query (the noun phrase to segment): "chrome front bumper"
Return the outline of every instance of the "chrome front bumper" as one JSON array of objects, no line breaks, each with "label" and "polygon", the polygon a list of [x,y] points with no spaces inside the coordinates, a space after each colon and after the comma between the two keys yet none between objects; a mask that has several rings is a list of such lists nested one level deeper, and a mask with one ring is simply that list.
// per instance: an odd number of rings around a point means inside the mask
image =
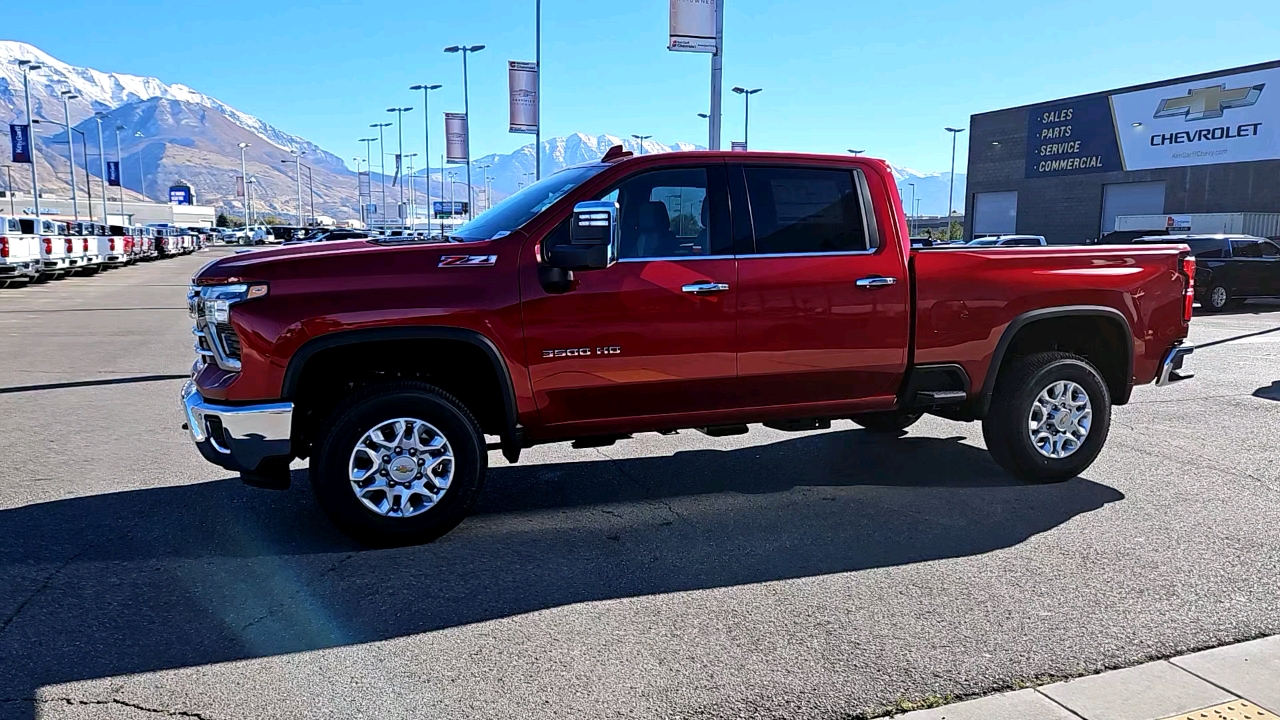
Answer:
[{"label": "chrome front bumper", "polygon": [[1166,386],[1195,377],[1193,373],[1181,373],[1186,358],[1194,352],[1195,348],[1191,343],[1178,342],[1164,356],[1156,382],[1157,386]]},{"label": "chrome front bumper", "polygon": [[244,473],[256,473],[265,460],[279,458],[290,459],[293,404],[285,402],[243,406],[228,406],[209,403],[201,396],[191,380],[183,386],[182,399],[188,428],[192,438],[206,459],[229,470]]}]

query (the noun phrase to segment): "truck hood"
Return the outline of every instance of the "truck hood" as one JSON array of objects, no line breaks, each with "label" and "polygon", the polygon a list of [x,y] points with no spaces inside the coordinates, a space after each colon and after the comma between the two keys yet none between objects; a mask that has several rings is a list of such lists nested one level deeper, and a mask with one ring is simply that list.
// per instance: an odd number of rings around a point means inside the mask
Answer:
[{"label": "truck hood", "polygon": [[440,257],[458,255],[477,255],[492,253],[492,241],[469,243],[378,243],[363,239],[346,240],[275,247],[222,257],[208,264],[193,276],[193,283],[204,285],[233,282],[322,280],[327,277],[350,278],[363,275],[419,274],[440,267]]}]

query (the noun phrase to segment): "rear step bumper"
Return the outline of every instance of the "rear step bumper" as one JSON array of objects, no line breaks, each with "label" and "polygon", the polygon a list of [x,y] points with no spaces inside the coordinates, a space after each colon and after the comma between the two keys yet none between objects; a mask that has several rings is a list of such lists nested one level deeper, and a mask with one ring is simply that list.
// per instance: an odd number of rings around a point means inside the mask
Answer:
[{"label": "rear step bumper", "polygon": [[1166,386],[1195,377],[1193,373],[1181,373],[1185,359],[1194,352],[1195,346],[1189,343],[1179,342],[1169,349],[1162,360],[1158,377],[1156,382],[1157,386]]}]

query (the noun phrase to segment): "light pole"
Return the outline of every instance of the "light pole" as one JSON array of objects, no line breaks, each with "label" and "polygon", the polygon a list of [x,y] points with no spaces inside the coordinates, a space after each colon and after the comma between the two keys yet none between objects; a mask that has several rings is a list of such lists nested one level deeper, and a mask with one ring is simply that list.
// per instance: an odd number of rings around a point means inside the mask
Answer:
[{"label": "light pole", "polygon": [[735,93],[744,97],[744,148],[749,149],[749,104],[750,96],[761,92],[762,88],[749,89],[737,86],[731,89]]},{"label": "light pole", "polygon": [[848,152],[856,157],[861,155],[867,152],[864,150],[848,149]]},{"label": "light pole", "polygon": [[[140,180],[140,190],[145,199],[147,196],[145,182],[145,175],[142,156],[142,149],[140,148],[137,155],[139,164]],[[145,136],[139,131],[135,131],[134,136],[138,138],[142,138]]]},{"label": "light pole", "polygon": [[[375,138],[362,138],[357,141],[362,142],[366,144],[366,157],[364,161],[370,174],[372,170],[371,155],[371,143],[378,140]],[[357,190],[358,198],[362,205],[361,212],[362,221],[368,224],[370,218],[367,212],[367,203],[364,196],[360,196],[359,180],[357,180]],[[370,195],[368,200],[371,201],[372,188],[370,183],[369,189]]]},{"label": "light pole", "polygon": [[[403,114],[413,109],[410,107],[395,107],[386,109],[388,113],[397,113],[398,144],[397,161],[397,172],[401,175],[399,185],[400,196],[399,201],[400,206],[404,206],[403,148]],[[397,218],[398,217],[402,208],[398,208]]]},{"label": "light pole", "polygon": [[[442,84],[418,84],[410,87],[411,90],[422,90],[424,101],[424,160],[427,171],[427,184],[426,201],[430,208],[430,187],[431,183],[429,163],[430,154],[429,131],[429,92],[440,89]],[[427,221],[427,235],[430,236],[431,228],[431,212],[428,212]]]},{"label": "light pole", "polygon": [[913,203],[914,207],[914,215],[916,219],[917,230],[918,232],[918,224],[920,215],[919,210],[919,205],[921,201],[916,199]]},{"label": "light pole", "polygon": [[411,221],[410,228],[416,228],[416,179],[414,175],[415,168],[412,160],[420,154],[416,153],[411,153],[404,156],[407,170],[405,177],[409,183],[409,192],[408,215]]},{"label": "light pole", "polygon": [[381,199],[380,214],[385,225],[386,214],[385,209],[386,202],[385,181],[385,162],[384,129],[391,125],[391,122],[370,124],[370,128],[377,128],[379,132],[378,140],[380,145],[380,171]]},{"label": "light pole", "polygon": [[301,156],[307,153],[304,151],[300,152],[296,150],[289,151],[293,156],[293,160],[283,160],[279,161],[286,164],[292,161],[295,165],[295,169],[297,192],[297,211],[298,227],[306,227],[302,215],[303,211],[302,207],[301,192],[301,169],[303,166],[300,161]]},{"label": "light pole", "polygon": [[26,116],[28,121],[28,149],[31,156],[30,168],[32,181],[33,203],[36,220],[35,225],[38,233],[40,228],[40,214],[38,181],[35,158],[36,150],[33,140],[33,134],[32,114],[29,87],[29,71],[43,69],[44,66],[29,60],[17,60],[18,64],[23,73],[23,84]]},{"label": "light pole", "polygon": [[80,96],[68,90],[59,92],[64,108],[64,119],[67,130],[68,152],[70,171],[71,191],[73,207],[74,220],[79,221],[78,202],[78,195],[74,157],[74,144],[71,132],[69,109],[69,100],[78,99]]},{"label": "light pole", "polygon": [[[912,193],[911,206],[913,210],[916,206],[916,183],[909,183]],[[913,236],[915,235],[915,223],[916,217],[913,211],[910,217],[910,221],[909,234]]]},{"label": "light pole", "polygon": [[493,164],[482,164],[477,167],[482,170],[483,175],[482,186],[485,190],[485,210],[487,211],[492,205],[492,201],[489,186],[489,180],[487,171]]},{"label": "light pole", "polygon": [[100,186],[102,201],[102,209],[104,224],[109,224],[107,216],[107,197],[106,182],[105,155],[102,128],[102,120],[108,116],[105,112],[95,112],[94,117],[97,123],[100,167]]},{"label": "light pole", "polygon": [[11,209],[11,215],[16,216],[15,202],[13,190],[13,185],[11,171],[11,166],[5,165],[5,169],[7,178],[6,187],[6,192],[9,197]]},{"label": "light pole", "polygon": [[123,125],[117,125],[114,129],[115,142],[116,146],[117,154],[118,178],[119,182],[119,200],[121,219],[121,224],[127,224],[125,217],[125,210],[123,193],[125,188],[123,183],[122,162],[122,156],[119,135],[120,130],[126,129]]},{"label": "light pole", "polygon": [[444,48],[445,53],[456,53],[461,52],[463,63],[464,111],[466,118],[466,162],[468,197],[468,219],[472,218],[472,209],[470,200],[471,174],[470,144],[469,140],[470,130],[468,71],[467,55],[485,49],[485,45],[476,45],[470,46],[461,45]]},{"label": "light pole", "polygon": [[256,178],[246,178],[245,182],[246,190],[247,209],[246,220],[246,229],[253,221],[253,196],[252,191],[257,182]]},{"label": "light pole", "polygon": [[309,202],[311,222],[316,224],[318,226],[318,222],[314,207],[314,201],[315,197],[313,184],[312,169],[307,165],[302,165],[301,167],[307,170],[308,176]]},{"label": "light pole", "polygon": [[248,189],[248,182],[246,160],[246,149],[252,145],[246,142],[240,142],[238,146],[240,150],[241,158],[241,171],[242,169],[241,182],[242,188],[245,195],[245,220],[244,227],[248,228],[250,224],[249,218]]},{"label": "light pole", "polygon": [[952,145],[951,168],[949,180],[948,212],[946,221],[947,223],[947,239],[951,240],[951,217],[953,210],[954,176],[956,145],[956,141],[958,134],[964,132],[965,128],[956,128],[948,127],[944,129],[951,134],[953,142]]},{"label": "light pole", "polygon": [[711,73],[710,101],[708,131],[708,149],[715,151],[720,150],[722,115],[722,84],[724,0],[714,0],[715,4],[716,28],[716,47],[711,59]]},{"label": "light pole", "polygon": [[457,173],[453,171],[448,172],[449,184],[449,215],[451,219],[455,214],[454,197],[455,199],[454,190],[454,185],[457,177]]},{"label": "light pole", "polygon": [[[535,0],[535,92],[537,99],[537,124],[535,128],[535,178],[540,181],[541,177],[540,149],[541,143],[541,76],[541,0]],[[491,201],[486,184],[486,210],[490,207]]]},{"label": "light pole", "polygon": [[72,168],[72,180],[73,210],[74,216],[78,221],[78,207],[75,202],[77,187],[74,174],[74,145],[72,133],[77,133],[81,135],[86,177],[86,183],[88,194],[87,199],[89,211],[89,219],[93,221],[92,202],[92,192],[89,174],[87,147],[87,138],[84,132],[67,124],[49,120],[33,119],[32,124],[50,124],[62,127],[67,130],[69,153],[69,158]]},{"label": "light pole", "polygon": [[640,154],[642,155],[646,154],[645,148],[644,141],[652,138],[652,135],[644,135],[632,134],[631,137],[639,142],[640,150]]}]

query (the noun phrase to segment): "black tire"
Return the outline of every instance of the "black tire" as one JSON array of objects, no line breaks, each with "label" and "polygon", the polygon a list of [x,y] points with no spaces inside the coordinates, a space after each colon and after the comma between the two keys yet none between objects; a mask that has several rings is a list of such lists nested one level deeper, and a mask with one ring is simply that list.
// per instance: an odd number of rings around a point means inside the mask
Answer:
[{"label": "black tire", "polygon": [[[443,536],[466,518],[478,498],[487,468],[487,447],[481,429],[472,414],[459,401],[436,387],[421,382],[397,381],[369,387],[355,394],[340,404],[330,416],[312,458],[311,484],[321,506],[331,521],[343,532],[359,542],[372,546],[387,547],[426,543]],[[357,443],[366,433],[386,421],[405,417],[425,421],[442,433],[453,451],[454,475],[449,486],[432,507],[413,517],[388,517],[370,510],[357,498],[348,475],[349,464]]]},{"label": "black tire", "polygon": [[31,284],[43,284],[48,282],[53,277],[47,273],[40,273],[31,280]]},{"label": "black tire", "polygon": [[[999,465],[1012,474],[1026,481],[1040,483],[1062,482],[1078,476],[1092,464],[1105,444],[1110,424],[1111,400],[1107,386],[1096,369],[1085,358],[1061,352],[1044,352],[1016,359],[1007,367],[1001,369],[987,416],[983,422],[983,434],[990,453]],[[1063,458],[1053,458],[1041,453],[1033,443],[1028,430],[1028,422],[1033,405],[1042,391],[1058,381],[1071,381],[1080,386],[1088,396],[1092,412],[1092,421],[1084,440],[1075,451]]]},{"label": "black tire", "polygon": [[853,422],[874,433],[900,434],[920,419],[924,413],[903,410],[865,414],[850,418]]},{"label": "black tire", "polygon": [[1233,304],[1233,299],[1231,294],[1227,287],[1222,285],[1214,285],[1206,292],[1201,301],[1202,308],[1209,312],[1220,312],[1229,308]]}]

